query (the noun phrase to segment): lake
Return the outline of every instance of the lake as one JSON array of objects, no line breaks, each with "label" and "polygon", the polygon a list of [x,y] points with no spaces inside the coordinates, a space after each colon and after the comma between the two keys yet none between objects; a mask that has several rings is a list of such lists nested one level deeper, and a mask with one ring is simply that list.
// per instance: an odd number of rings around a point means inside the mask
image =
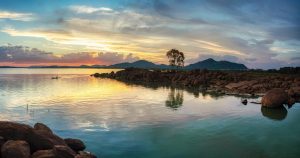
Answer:
[{"label": "lake", "polygon": [[[274,110],[262,109],[260,105],[250,103],[243,105],[240,97],[211,95],[204,93],[195,93],[178,88],[134,85],[108,79],[100,79],[89,76],[96,72],[110,72],[119,70],[99,69],[23,69],[0,69],[0,120],[15,121],[32,125],[37,122],[45,123],[57,134],[62,137],[78,138],[84,141],[88,150],[103,158],[113,158],[117,157],[128,158],[162,158],[185,157],[190,158],[207,157],[211,158],[218,157],[228,158],[255,157],[269,158],[293,157],[298,158],[300,154],[300,107],[298,102],[291,109],[286,108]],[[50,78],[57,75],[61,78],[55,80]],[[261,98],[253,98],[249,101],[259,101]]]}]

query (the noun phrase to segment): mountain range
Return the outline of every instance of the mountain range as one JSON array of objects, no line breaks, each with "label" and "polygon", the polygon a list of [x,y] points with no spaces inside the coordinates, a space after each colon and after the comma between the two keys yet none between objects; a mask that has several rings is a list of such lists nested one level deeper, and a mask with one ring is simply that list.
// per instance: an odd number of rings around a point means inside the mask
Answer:
[{"label": "mountain range", "polygon": [[[244,70],[248,69],[245,65],[237,63],[226,61],[216,61],[213,59],[209,58],[209,59],[204,60],[196,63],[185,66],[184,69],[190,69],[188,70],[196,69],[200,69],[219,70]],[[148,61],[144,60],[140,60],[135,62],[130,63],[126,62],[127,63],[121,63],[108,66],[108,68],[127,68],[132,67],[136,68],[155,69],[174,69],[174,67],[162,64],[158,65]]]},{"label": "mountain range", "polygon": [[[144,60],[137,60],[139,61],[131,62],[132,63],[127,62],[110,65],[109,66],[103,65],[94,65],[90,66],[86,65],[76,66],[59,66],[55,65],[51,66],[31,66],[28,68],[115,68],[122,69],[131,67],[135,68],[154,69],[174,69],[177,67],[173,67],[163,64],[157,64]],[[226,61],[216,61],[213,59],[209,58],[209,59],[204,60],[196,63],[185,66],[184,69],[190,69],[188,70],[196,69],[200,69],[219,70],[244,70],[248,69],[245,65],[237,63]],[[0,66],[0,68],[9,68],[11,67],[5,66]]]}]

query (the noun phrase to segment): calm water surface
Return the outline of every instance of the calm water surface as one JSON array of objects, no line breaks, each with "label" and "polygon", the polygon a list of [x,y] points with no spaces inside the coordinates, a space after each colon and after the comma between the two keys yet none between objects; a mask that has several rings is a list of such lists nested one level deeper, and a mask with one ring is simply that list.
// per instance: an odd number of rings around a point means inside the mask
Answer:
[{"label": "calm water surface", "polygon": [[[103,69],[0,69],[0,120],[16,121],[33,125],[37,122],[43,122],[53,129],[59,136],[79,138],[85,142],[89,150],[98,156],[104,158],[120,157],[125,158],[141,157],[145,158],[198,157],[226,157],[230,158],[253,157],[272,158],[291,157],[300,158],[300,107],[298,103],[289,109],[285,108],[274,111],[263,109],[258,105],[252,104],[244,105],[240,103],[241,98],[230,96],[214,96],[206,94],[196,94],[183,90],[163,87],[159,88],[148,88],[141,86],[131,85],[108,79],[98,79],[88,76],[96,72],[109,72],[113,70]],[[58,74],[61,78],[57,80],[50,79]],[[259,100],[259,98],[249,100]]]}]

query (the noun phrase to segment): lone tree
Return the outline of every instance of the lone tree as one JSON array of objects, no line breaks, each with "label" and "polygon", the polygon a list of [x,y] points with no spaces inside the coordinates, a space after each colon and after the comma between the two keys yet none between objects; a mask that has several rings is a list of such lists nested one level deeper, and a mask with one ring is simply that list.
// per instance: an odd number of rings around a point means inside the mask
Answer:
[{"label": "lone tree", "polygon": [[179,51],[175,49],[173,49],[169,50],[166,54],[167,58],[168,56],[170,66],[176,66],[177,68],[182,67],[184,66],[184,62],[185,56],[184,58],[184,53]]}]

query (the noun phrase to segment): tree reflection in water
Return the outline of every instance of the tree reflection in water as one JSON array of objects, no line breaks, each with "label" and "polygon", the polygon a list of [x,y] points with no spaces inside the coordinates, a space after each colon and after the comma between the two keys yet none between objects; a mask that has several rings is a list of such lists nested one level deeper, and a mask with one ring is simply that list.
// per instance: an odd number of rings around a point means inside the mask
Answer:
[{"label": "tree reflection in water", "polygon": [[180,107],[182,106],[183,102],[184,99],[182,98],[184,97],[183,94],[183,90],[179,89],[171,88],[169,93],[168,96],[167,101],[166,99],[165,104],[168,108],[169,107],[175,110],[176,110]]}]

